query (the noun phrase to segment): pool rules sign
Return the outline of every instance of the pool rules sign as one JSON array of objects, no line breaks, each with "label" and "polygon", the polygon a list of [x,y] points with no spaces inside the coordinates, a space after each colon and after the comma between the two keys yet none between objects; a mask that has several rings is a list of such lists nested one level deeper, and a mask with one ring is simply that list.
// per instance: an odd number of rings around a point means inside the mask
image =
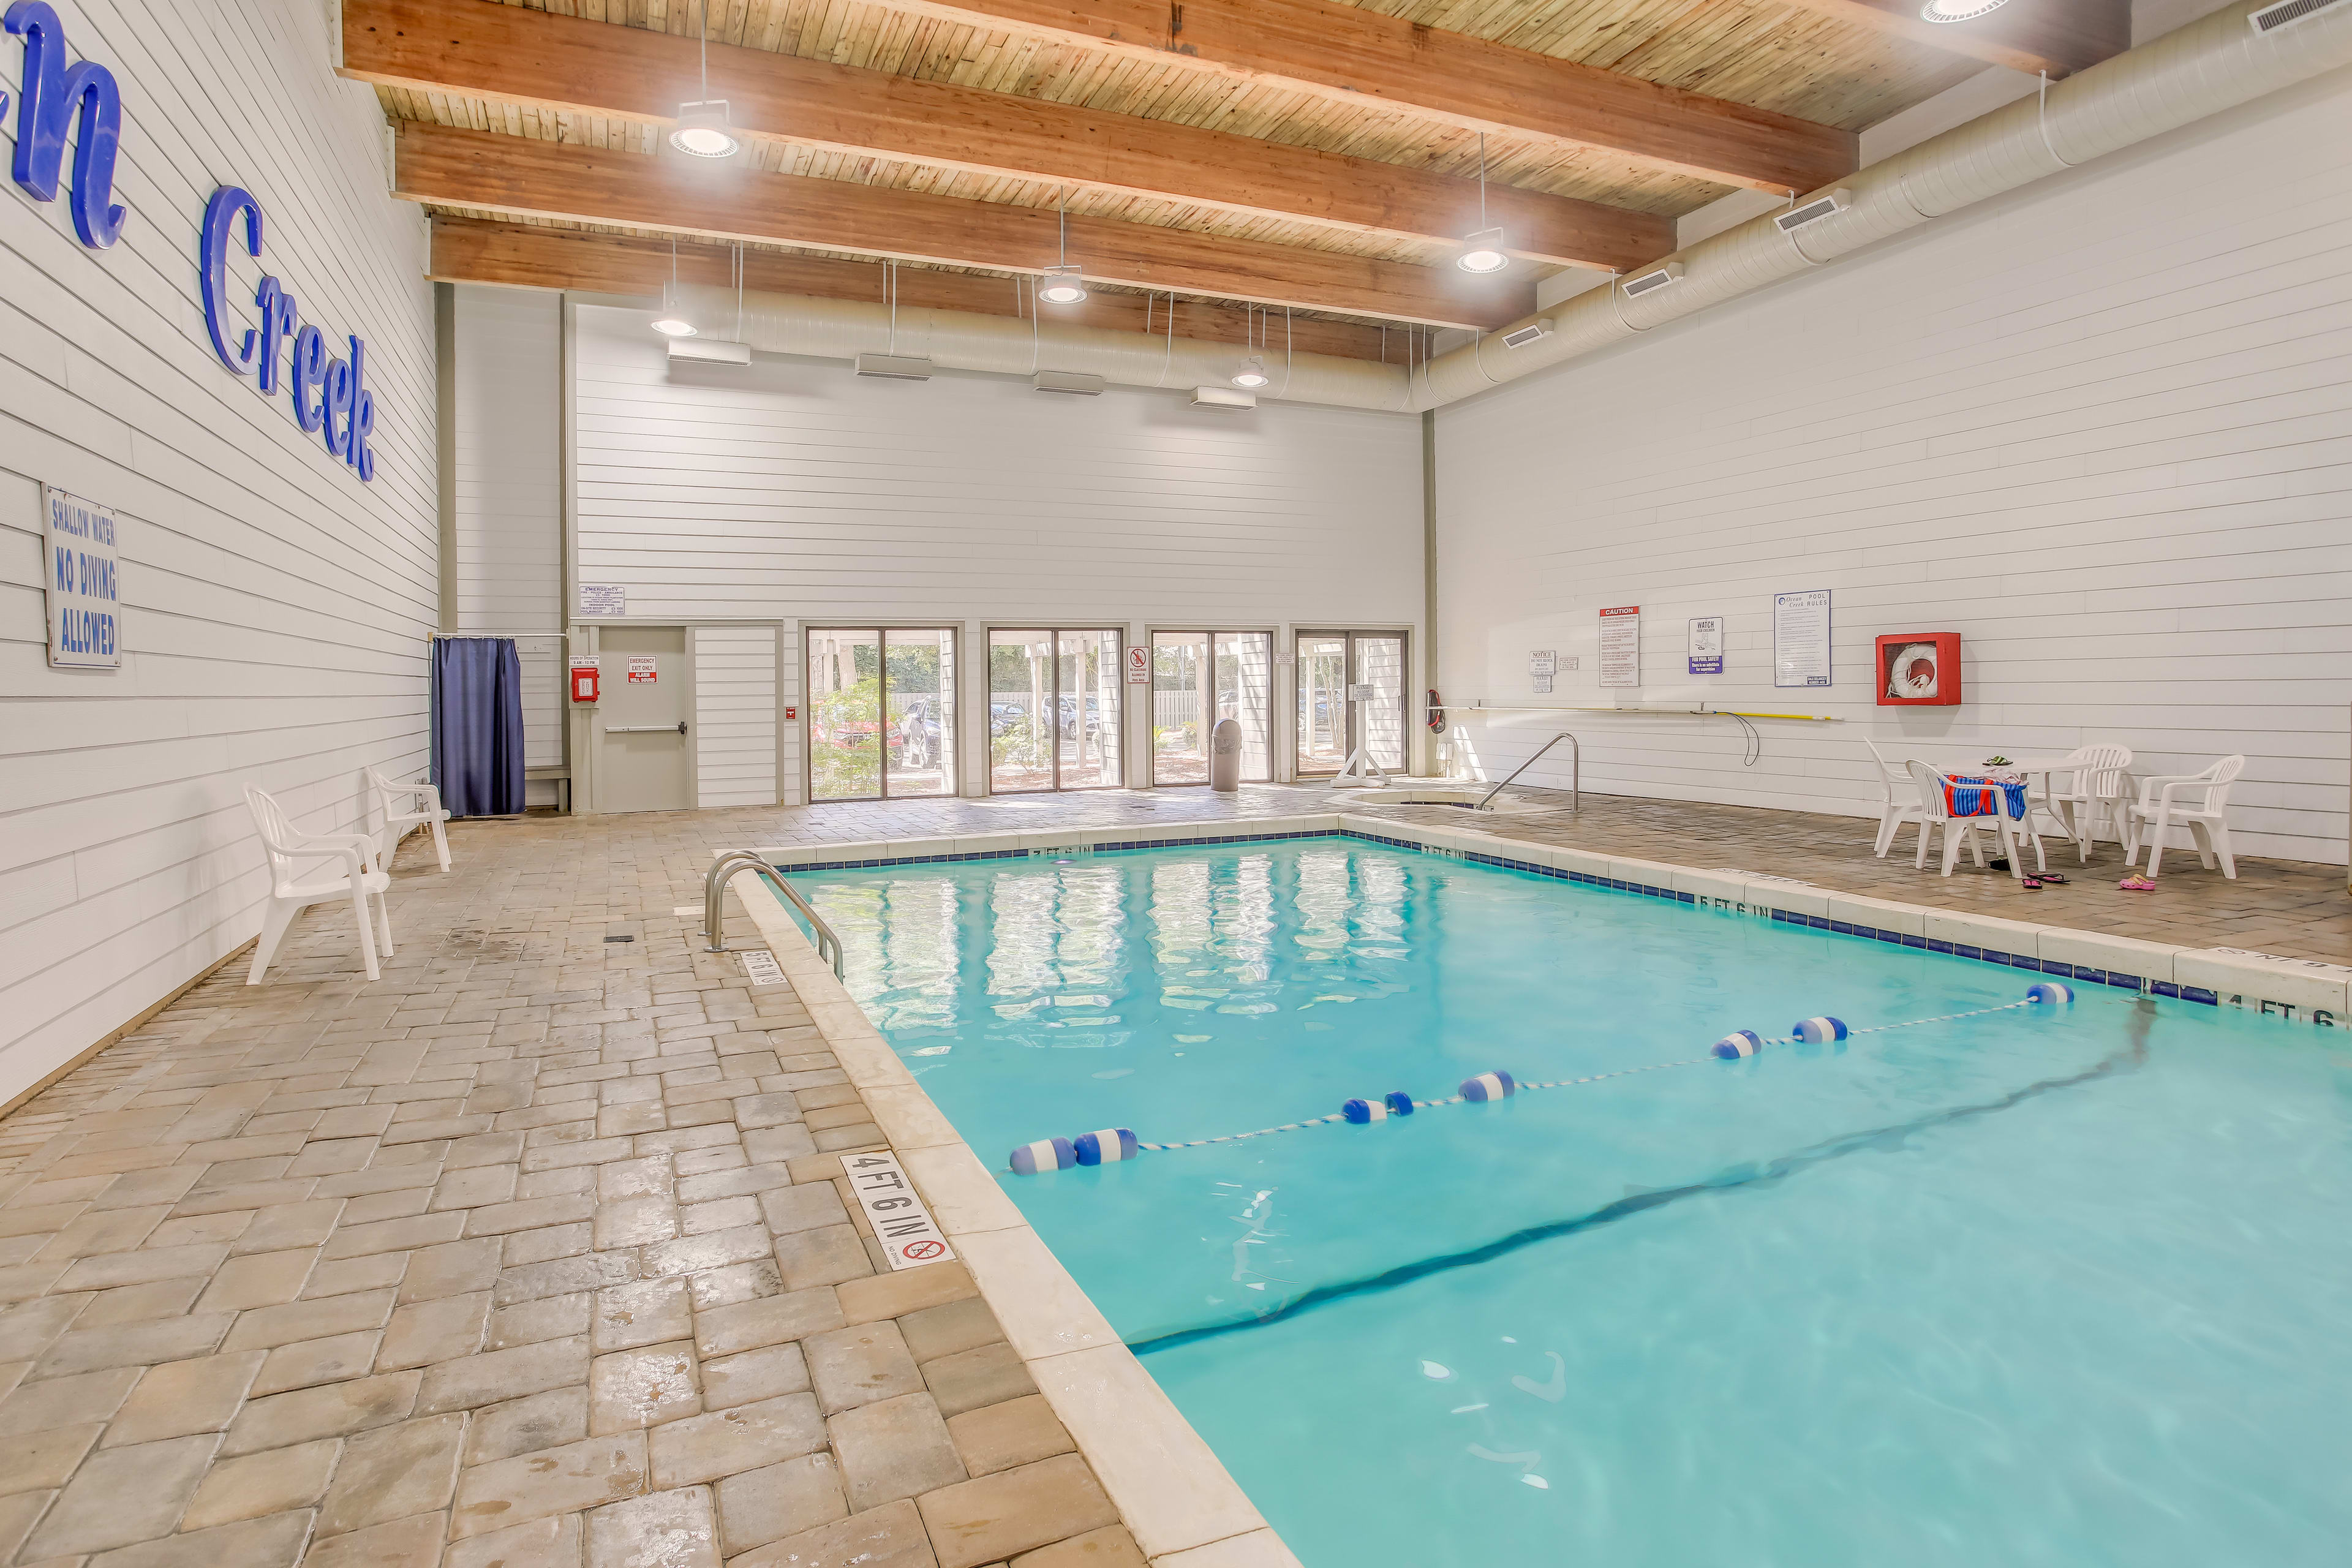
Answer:
[{"label": "pool rules sign", "polygon": [[49,666],[57,668],[115,669],[121,667],[121,626],[118,538],[114,513],[54,487],[43,487],[45,570]]}]

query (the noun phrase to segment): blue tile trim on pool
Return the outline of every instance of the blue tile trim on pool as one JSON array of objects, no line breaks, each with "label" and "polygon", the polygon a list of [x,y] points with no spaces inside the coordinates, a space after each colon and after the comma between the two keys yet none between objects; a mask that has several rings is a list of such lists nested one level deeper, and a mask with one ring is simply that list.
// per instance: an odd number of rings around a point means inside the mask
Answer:
[{"label": "blue tile trim on pool", "polygon": [[[1891,931],[1772,907],[1754,911],[1776,921],[2002,966],[2034,971],[2086,983],[2219,1006],[2217,992],[2114,972]],[[1054,847],[1083,848],[1094,853],[1132,852],[1176,847],[1341,837],[1428,854],[1433,847],[1424,842],[1352,829],[1291,830],[1139,840],[1115,840]],[[1699,901],[1693,893],[1625,879],[1551,867],[1478,851],[1444,851],[1469,862],[1694,906]],[[1053,849],[1014,848],[960,853],[813,862],[777,867],[785,873],[1025,858]]]}]

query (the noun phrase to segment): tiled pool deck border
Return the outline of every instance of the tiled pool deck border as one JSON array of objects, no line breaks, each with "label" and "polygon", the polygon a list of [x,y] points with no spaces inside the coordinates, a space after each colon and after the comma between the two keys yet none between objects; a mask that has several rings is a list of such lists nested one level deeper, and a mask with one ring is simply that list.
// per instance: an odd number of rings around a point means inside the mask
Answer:
[{"label": "tiled pool deck border", "polygon": [[[974,1279],[1044,1394],[1095,1470],[1153,1568],[1297,1568],[1294,1556],[1022,1215],[773,897],[753,897],[743,904]],[[1716,911],[1762,919],[2096,984],[2341,1027],[2352,970],[2284,963],[1851,895],[1780,879],[1690,868],[1502,837],[1474,829],[1428,826],[1339,813],[1253,819],[1234,832],[1201,833],[1202,823],[1131,826],[760,848],[772,866],[791,872],[1025,858],[1060,851],[1111,852],[1339,837],[1451,857]]]}]

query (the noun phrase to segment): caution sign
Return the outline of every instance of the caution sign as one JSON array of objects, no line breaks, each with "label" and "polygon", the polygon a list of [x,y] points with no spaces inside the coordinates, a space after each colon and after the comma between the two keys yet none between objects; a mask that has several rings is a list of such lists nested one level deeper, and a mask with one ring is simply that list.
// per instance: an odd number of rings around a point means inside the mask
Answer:
[{"label": "caution sign", "polygon": [[915,1187],[893,1153],[878,1151],[844,1156],[842,1167],[894,1271],[950,1259],[955,1256],[916,1192]]}]

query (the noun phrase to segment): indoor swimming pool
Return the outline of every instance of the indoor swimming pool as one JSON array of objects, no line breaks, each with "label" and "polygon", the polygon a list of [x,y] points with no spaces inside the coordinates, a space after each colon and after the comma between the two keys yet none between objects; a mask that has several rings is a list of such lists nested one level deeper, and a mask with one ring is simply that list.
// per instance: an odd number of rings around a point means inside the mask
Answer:
[{"label": "indoor swimming pool", "polygon": [[[1628,1568],[1730,1565],[2335,1563],[2352,1521],[2343,1411],[2352,1394],[2352,1260],[2341,1205],[2352,1184],[2352,1058],[2336,1030],[2083,984],[2070,1005],[2015,1006],[2037,974],[1350,838],[1322,838],[811,872],[794,878],[844,939],[850,990],[983,1162],[1001,1170],[1014,1145],[1111,1127],[1171,1144],[1329,1117],[1349,1098],[1445,1100],[1470,1076],[1500,1069],[1528,1084],[1617,1075],[1355,1125],[1335,1122],[1003,1181],[1004,1187],[1308,1568],[1586,1563]],[[1821,1014],[1873,1033],[1717,1060],[1709,1046],[1738,1028],[1775,1041]]]}]

